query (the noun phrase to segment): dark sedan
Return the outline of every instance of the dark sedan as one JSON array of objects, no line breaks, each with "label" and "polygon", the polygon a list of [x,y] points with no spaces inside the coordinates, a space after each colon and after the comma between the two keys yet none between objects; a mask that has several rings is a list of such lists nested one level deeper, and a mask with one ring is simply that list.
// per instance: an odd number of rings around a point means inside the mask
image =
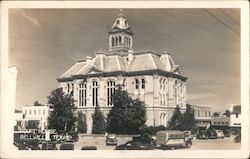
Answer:
[{"label": "dark sedan", "polygon": [[40,150],[39,145],[39,141],[36,139],[25,139],[23,140],[15,140],[14,142],[14,146],[15,144],[18,148],[18,150]]},{"label": "dark sedan", "polygon": [[128,141],[127,143],[117,146],[116,146],[115,150],[152,150],[154,149],[153,146],[147,144],[141,143],[143,142],[133,141]]},{"label": "dark sedan", "polygon": [[107,145],[117,145],[118,143],[116,136],[117,135],[111,134],[109,134],[106,138],[106,142],[105,140],[106,144]]},{"label": "dark sedan", "polygon": [[42,143],[42,150],[57,150],[56,143],[54,142],[46,142]]}]

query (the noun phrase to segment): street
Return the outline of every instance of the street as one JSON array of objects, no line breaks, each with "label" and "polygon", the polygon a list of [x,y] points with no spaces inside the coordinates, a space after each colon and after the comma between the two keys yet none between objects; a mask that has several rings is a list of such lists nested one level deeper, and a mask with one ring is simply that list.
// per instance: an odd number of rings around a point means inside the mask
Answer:
[{"label": "street", "polygon": [[[236,136],[230,136],[232,137],[227,137],[223,139],[211,139],[205,140],[193,139],[193,146],[192,144],[191,148],[185,148],[185,149],[196,150],[236,150],[241,148],[241,143],[238,143],[234,141],[234,137]],[[86,136],[82,136],[80,135],[79,141],[75,143],[75,150],[82,150],[80,149],[84,146],[96,146],[97,148],[97,150],[114,150],[115,148],[115,146],[106,146],[105,141],[105,137],[101,136],[100,137]],[[120,136],[117,137],[118,141],[118,145],[126,143],[128,141],[132,140],[132,137],[118,137]],[[179,149],[179,150],[183,150],[183,149]],[[160,149],[155,149],[158,150]]]}]

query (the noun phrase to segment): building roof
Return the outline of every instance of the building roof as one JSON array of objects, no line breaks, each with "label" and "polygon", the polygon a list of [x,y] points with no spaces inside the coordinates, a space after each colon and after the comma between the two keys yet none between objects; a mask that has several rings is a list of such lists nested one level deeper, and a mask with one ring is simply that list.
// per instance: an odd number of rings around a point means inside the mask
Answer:
[{"label": "building roof", "polygon": [[211,109],[211,107],[207,107],[207,105],[205,108],[205,106],[191,105],[190,106],[194,109]]},{"label": "building roof", "polygon": [[173,60],[169,54],[158,54],[151,51],[145,51],[143,52],[139,52],[131,53],[125,52],[121,53],[121,52],[117,53],[113,52],[101,53],[97,53],[95,57],[91,59],[89,57],[85,60],[81,60],[76,63],[57,79],[60,80],[72,78],[75,76],[99,74],[105,73],[116,72],[123,72],[128,73],[133,72],[153,70],[159,70],[168,73],[170,73],[181,76],[187,78],[178,70],[179,66],[174,64]]},{"label": "building roof", "polygon": [[[63,74],[58,78],[58,81],[69,81],[75,78],[78,78],[84,76],[97,76],[101,74],[109,75],[117,72],[122,73],[133,75],[140,73],[150,74],[158,72],[158,73],[163,75],[181,79],[181,80],[185,81],[188,79],[182,73],[179,65],[176,65],[168,52],[158,53],[154,52],[150,50],[143,50],[134,52],[130,45],[122,46],[129,43],[123,42],[121,37],[121,43],[119,43],[118,48],[113,49],[113,47],[107,52],[103,51],[97,52],[94,58],[88,57],[87,55],[86,60],[80,60],[70,68]],[[134,34],[129,25],[121,9],[120,13],[115,20],[111,30],[108,34],[114,34],[118,32],[128,33],[132,36]],[[113,46],[113,43],[110,43],[114,39],[110,39],[109,42],[109,46]],[[118,42],[118,39],[115,40]]]}]

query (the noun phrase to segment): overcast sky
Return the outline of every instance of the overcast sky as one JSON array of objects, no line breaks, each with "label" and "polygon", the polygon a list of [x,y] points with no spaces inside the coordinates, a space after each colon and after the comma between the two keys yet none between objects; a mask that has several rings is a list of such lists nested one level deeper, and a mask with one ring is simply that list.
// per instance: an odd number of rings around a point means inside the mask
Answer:
[{"label": "overcast sky", "polygon": [[[176,64],[180,65],[184,74],[188,77],[187,84],[187,103],[212,107],[212,111],[223,111],[229,107],[231,103],[240,104],[240,14],[239,9],[211,9],[207,10],[203,9],[124,9],[124,13],[133,31],[135,32],[133,46],[133,50],[150,49],[159,53],[165,50],[169,51]],[[79,59],[83,59],[87,56],[94,56],[95,52],[101,49],[108,50],[108,32],[119,12],[119,9],[20,9],[12,9],[9,13],[9,37],[10,41],[9,62],[9,66],[16,66],[18,70],[17,81],[16,108],[20,108],[25,105],[32,105],[36,99],[41,103],[46,104],[49,93],[58,86],[56,78],[62,74],[74,64]]]}]

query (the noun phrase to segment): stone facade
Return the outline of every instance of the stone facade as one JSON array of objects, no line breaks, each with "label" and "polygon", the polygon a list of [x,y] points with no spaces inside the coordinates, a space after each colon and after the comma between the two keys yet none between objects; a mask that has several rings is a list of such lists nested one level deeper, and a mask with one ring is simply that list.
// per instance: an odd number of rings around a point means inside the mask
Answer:
[{"label": "stone facade", "polygon": [[86,115],[87,125],[87,132],[91,134],[92,124],[92,115],[97,104],[106,117],[112,106],[110,99],[115,88],[119,84],[123,86],[123,89],[127,91],[132,98],[137,98],[145,102],[147,113],[147,125],[157,126],[162,125],[167,126],[167,122],[171,117],[176,106],[179,105],[182,111],[186,109],[186,82],[187,78],[181,73],[179,65],[175,65],[172,58],[168,52],[156,53],[150,50],[138,51],[137,52],[132,49],[132,39],[133,33],[129,26],[127,21],[122,13],[120,13],[115,21],[111,31],[109,31],[109,51],[107,52],[103,51],[99,52],[98,51],[94,57],[86,57],[86,60],[80,60],[75,64],[61,76],[58,78],[59,86],[63,88],[64,92],[72,95],[78,108],[78,111],[82,111]]}]

